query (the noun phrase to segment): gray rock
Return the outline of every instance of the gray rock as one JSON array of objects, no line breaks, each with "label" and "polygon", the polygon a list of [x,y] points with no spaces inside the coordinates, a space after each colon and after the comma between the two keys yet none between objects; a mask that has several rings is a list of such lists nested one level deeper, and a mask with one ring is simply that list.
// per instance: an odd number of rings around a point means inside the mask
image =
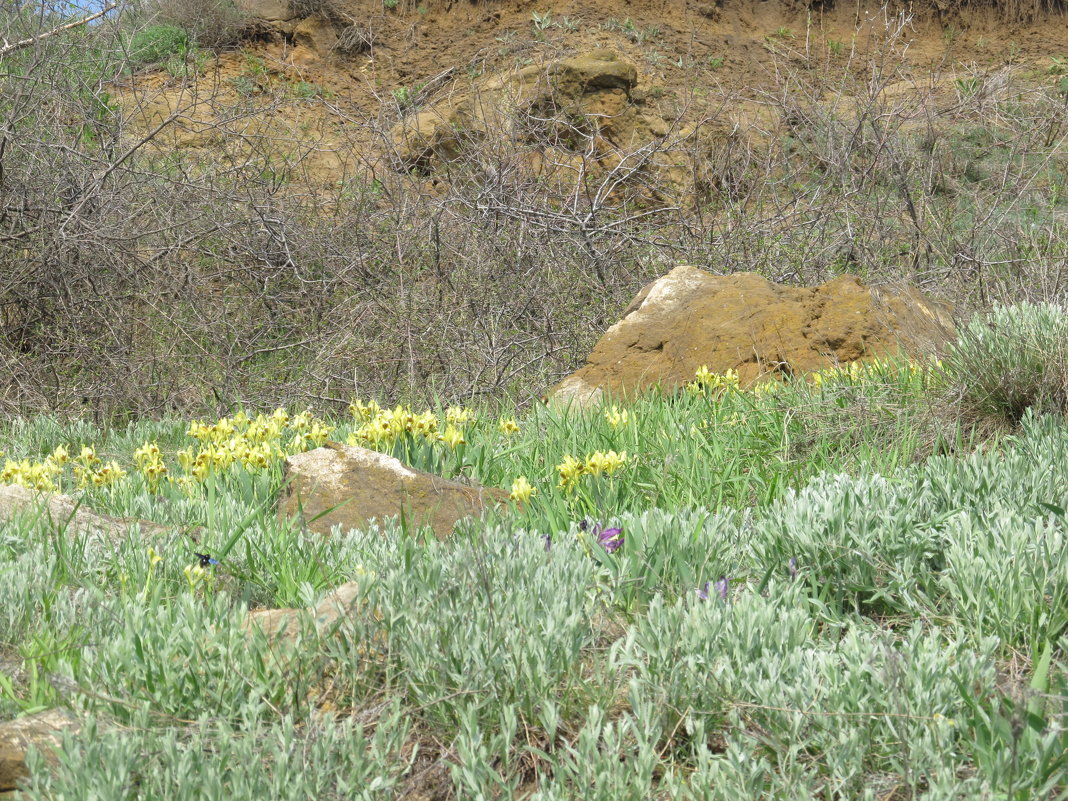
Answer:
[{"label": "gray rock", "polygon": [[37,515],[44,517],[57,527],[63,527],[68,533],[77,535],[94,534],[114,539],[124,536],[135,526],[145,535],[159,535],[169,531],[166,527],[147,521],[124,518],[118,518],[96,513],[78,503],[77,499],[66,495],[47,493],[29,489],[16,485],[0,485],[0,523],[5,523],[17,518],[23,519]]}]

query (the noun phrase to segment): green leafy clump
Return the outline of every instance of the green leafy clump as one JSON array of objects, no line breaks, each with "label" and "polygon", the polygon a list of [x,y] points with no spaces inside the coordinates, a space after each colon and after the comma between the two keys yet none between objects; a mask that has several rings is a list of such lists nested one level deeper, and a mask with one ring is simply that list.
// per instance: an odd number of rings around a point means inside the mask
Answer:
[{"label": "green leafy clump", "polygon": [[184,56],[194,45],[188,33],[180,27],[170,24],[155,24],[133,34],[129,43],[129,60],[132,65],[139,66],[162,64],[176,56]]}]

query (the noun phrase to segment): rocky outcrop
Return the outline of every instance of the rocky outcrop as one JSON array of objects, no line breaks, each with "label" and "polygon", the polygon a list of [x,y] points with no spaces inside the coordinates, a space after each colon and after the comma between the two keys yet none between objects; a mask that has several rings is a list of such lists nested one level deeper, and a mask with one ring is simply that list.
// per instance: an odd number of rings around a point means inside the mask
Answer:
[{"label": "rocky outcrop", "polygon": [[25,761],[27,751],[32,747],[42,752],[47,759],[52,758],[61,745],[63,732],[77,733],[81,726],[69,711],[54,709],[0,724],[0,794],[15,790],[18,783],[29,777]]},{"label": "rocky outcrop", "polygon": [[238,0],[238,6],[248,21],[248,33],[266,41],[275,40],[290,41],[294,46],[290,59],[298,63],[329,56],[338,47],[339,37],[357,26],[351,25],[352,18],[337,11],[336,7],[322,0]]},{"label": "rocky outcrop", "polygon": [[550,148],[558,152],[557,159],[572,151],[598,156],[610,151],[625,151],[644,145],[665,134],[669,128],[663,120],[642,114],[630,98],[638,79],[636,66],[610,50],[596,50],[584,55],[527,67],[511,73],[495,76],[465,89],[453,89],[448,98],[402,120],[394,127],[392,135],[397,165],[401,170],[428,169],[441,162],[457,158],[466,146],[494,137]]},{"label": "rocky outcrop", "polygon": [[72,535],[96,534],[112,539],[124,536],[136,526],[142,535],[160,535],[170,530],[166,527],[148,521],[113,517],[96,513],[79,504],[78,500],[70,496],[36,491],[16,485],[0,485],[0,524],[19,518],[31,518],[38,516],[49,521],[51,525],[61,529]]},{"label": "rocky outcrop", "polygon": [[338,525],[342,530],[364,529],[374,520],[380,522],[389,517],[401,516],[412,529],[429,526],[439,538],[447,536],[460,519],[481,514],[488,506],[504,503],[509,495],[502,490],[463,484],[407,467],[397,459],[375,451],[353,446],[330,443],[323,447],[289,457],[285,465],[285,485],[278,503],[278,516],[285,522],[297,517],[313,531],[328,534]]},{"label": "rocky outcrop", "polygon": [[320,16],[313,16],[301,20],[296,24],[293,30],[294,43],[299,47],[304,47],[315,53],[322,55],[328,55],[338,43],[338,31],[336,27],[331,21]]},{"label": "rocky outcrop", "polygon": [[779,286],[752,272],[719,277],[690,266],[681,266],[641,290],[625,311],[622,319],[607,330],[581,368],[547,393],[556,401],[582,404],[595,401],[601,394],[640,391],[658,385],[668,392],[687,383],[702,364],[717,374],[736,369],[744,385],[764,376],[815,371],[828,366],[893,354],[929,352],[953,334],[951,306],[927,299],[915,289],[896,290],[869,288],[854,276],[844,275],[814,288]]},{"label": "rocky outcrop", "polygon": [[242,13],[248,17],[268,23],[289,23],[299,16],[297,11],[288,0],[238,0],[237,6]]}]

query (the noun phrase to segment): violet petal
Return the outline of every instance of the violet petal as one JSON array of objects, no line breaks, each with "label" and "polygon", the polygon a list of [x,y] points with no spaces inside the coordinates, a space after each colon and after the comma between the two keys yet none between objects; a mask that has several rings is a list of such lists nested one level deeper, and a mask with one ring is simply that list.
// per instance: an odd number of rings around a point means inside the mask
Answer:
[{"label": "violet petal", "polygon": [[719,580],[715,582],[714,587],[721,600],[725,602],[728,600],[729,586],[729,581],[725,576],[721,576]]},{"label": "violet petal", "polygon": [[619,549],[624,543],[624,538],[622,529],[617,527],[602,530],[596,533],[597,540],[605,549],[608,553],[612,553]]}]

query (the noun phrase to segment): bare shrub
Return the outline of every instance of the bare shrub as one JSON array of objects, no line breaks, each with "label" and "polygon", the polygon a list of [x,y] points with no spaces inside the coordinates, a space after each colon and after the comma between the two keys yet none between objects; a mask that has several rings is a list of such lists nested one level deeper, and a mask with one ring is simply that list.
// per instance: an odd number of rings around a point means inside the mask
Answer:
[{"label": "bare shrub", "polygon": [[305,18],[318,15],[325,16],[332,13],[337,14],[333,9],[332,0],[288,0],[288,6],[291,13],[298,18]]},{"label": "bare shrub", "polygon": [[352,23],[343,27],[339,32],[337,41],[333,47],[333,51],[343,56],[352,57],[370,51],[374,46],[376,39],[375,31],[370,25],[363,23]]},{"label": "bare shrub", "polygon": [[200,46],[213,49],[226,48],[237,44],[248,27],[249,21],[247,15],[231,0],[155,0],[154,13],[155,19],[161,23],[174,25],[186,30]]},{"label": "bare shrub", "polygon": [[710,262],[726,269],[755,269],[777,280],[815,283],[847,270],[877,281],[908,281],[957,300],[965,308],[1021,296],[1037,299],[1062,297],[1068,288],[1062,262],[1068,245],[1059,176],[1066,163],[1065,98],[1056,87],[1038,86],[1010,73],[993,74],[976,83],[945,70],[917,77],[906,59],[909,16],[889,16],[861,49],[853,49],[845,63],[823,62],[810,52],[784,53],[778,66],[779,88],[759,94],[762,107],[777,111],[778,122],[753,144],[730,146],[745,158],[717,183],[715,171],[704,170],[717,253],[709,253]]}]

